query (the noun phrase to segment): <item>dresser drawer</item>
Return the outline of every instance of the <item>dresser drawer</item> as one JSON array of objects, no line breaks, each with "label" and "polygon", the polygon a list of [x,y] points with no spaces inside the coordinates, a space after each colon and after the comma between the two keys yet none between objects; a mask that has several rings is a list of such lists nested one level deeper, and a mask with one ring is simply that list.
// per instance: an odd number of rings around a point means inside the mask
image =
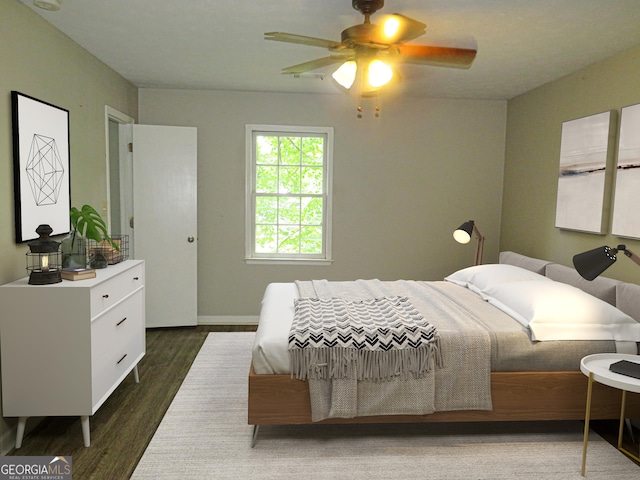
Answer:
[{"label": "dresser drawer", "polygon": [[137,336],[144,331],[143,315],[144,303],[144,292],[140,290],[127,298],[102,315],[92,321],[91,332],[91,336],[92,358],[99,358],[108,350],[124,344],[133,336]]},{"label": "dresser drawer", "polygon": [[92,318],[99,314],[106,309],[114,305],[140,287],[144,285],[144,270],[142,265],[140,264],[123,272],[116,277],[111,278],[94,286],[91,290],[91,314]]},{"label": "dresser drawer", "polygon": [[104,400],[106,395],[116,388],[122,378],[144,354],[144,344],[143,333],[140,331],[138,335],[133,336],[124,344],[115,346],[98,358],[94,358],[92,365],[92,393],[94,409],[100,406],[95,403]]}]

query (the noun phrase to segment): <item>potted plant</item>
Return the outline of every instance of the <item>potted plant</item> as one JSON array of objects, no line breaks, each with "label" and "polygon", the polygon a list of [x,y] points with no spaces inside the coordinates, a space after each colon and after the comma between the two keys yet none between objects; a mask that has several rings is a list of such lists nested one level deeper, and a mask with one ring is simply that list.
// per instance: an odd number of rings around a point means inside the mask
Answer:
[{"label": "potted plant", "polygon": [[[69,265],[65,265],[64,253],[63,256],[63,266],[69,267],[78,266],[86,266],[86,245],[83,249],[82,246],[86,239],[94,240],[98,245],[90,252],[91,256],[89,261],[92,268],[106,268],[108,263],[102,252],[102,246],[105,242],[118,252],[120,249],[119,245],[111,239],[107,232],[107,227],[103,219],[97,211],[89,205],[84,204],[81,209],[74,207],[71,208],[70,213],[72,232],[69,237],[70,250]],[[80,255],[84,260],[83,265],[78,265]]]}]

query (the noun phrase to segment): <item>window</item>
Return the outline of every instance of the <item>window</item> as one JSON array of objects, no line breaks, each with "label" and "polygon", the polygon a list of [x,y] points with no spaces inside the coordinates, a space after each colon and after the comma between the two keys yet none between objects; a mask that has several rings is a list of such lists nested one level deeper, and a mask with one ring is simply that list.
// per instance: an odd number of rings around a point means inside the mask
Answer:
[{"label": "window", "polygon": [[246,125],[247,154],[246,217],[246,257],[248,262],[277,261],[281,263],[320,262],[331,261],[331,173],[333,138],[333,129],[322,127],[299,127],[256,125]]}]

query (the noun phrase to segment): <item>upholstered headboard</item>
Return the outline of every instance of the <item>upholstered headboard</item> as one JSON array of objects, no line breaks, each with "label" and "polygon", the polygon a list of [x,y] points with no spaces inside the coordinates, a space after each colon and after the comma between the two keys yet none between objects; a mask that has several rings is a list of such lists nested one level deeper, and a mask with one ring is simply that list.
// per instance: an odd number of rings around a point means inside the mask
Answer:
[{"label": "upholstered headboard", "polygon": [[615,306],[620,310],[640,322],[640,285],[619,281],[604,277],[598,277],[592,281],[584,280],[573,268],[547,261],[526,256],[510,251],[504,251],[499,254],[499,262],[517,266],[542,274],[553,280],[568,284],[576,287]]},{"label": "upholstered headboard", "polygon": [[499,253],[499,263],[512,265],[521,267],[539,274],[544,275],[546,266],[552,262],[542,260],[526,256],[510,251],[505,251]]}]

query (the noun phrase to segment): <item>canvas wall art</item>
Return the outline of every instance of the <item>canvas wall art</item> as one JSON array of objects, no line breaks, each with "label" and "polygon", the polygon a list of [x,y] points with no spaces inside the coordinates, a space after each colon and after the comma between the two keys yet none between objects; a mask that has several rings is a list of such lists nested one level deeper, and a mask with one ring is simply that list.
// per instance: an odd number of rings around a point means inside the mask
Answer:
[{"label": "canvas wall art", "polygon": [[625,237],[640,238],[640,108],[640,104],[624,107],[621,114],[619,139],[615,181],[615,191],[612,226],[612,234]]},{"label": "canvas wall art", "polygon": [[563,122],[562,127],[555,226],[559,228],[601,234],[605,233],[607,227],[611,177],[612,148],[615,126],[614,111],[609,111],[573,120]]},{"label": "canvas wall art", "polygon": [[69,169],[70,165],[69,146],[69,111],[23,94],[13,91],[12,99],[14,177],[15,219],[16,242],[23,242],[38,238],[35,230],[41,224],[48,224],[53,228],[53,235],[68,233],[70,229],[70,190]]}]

